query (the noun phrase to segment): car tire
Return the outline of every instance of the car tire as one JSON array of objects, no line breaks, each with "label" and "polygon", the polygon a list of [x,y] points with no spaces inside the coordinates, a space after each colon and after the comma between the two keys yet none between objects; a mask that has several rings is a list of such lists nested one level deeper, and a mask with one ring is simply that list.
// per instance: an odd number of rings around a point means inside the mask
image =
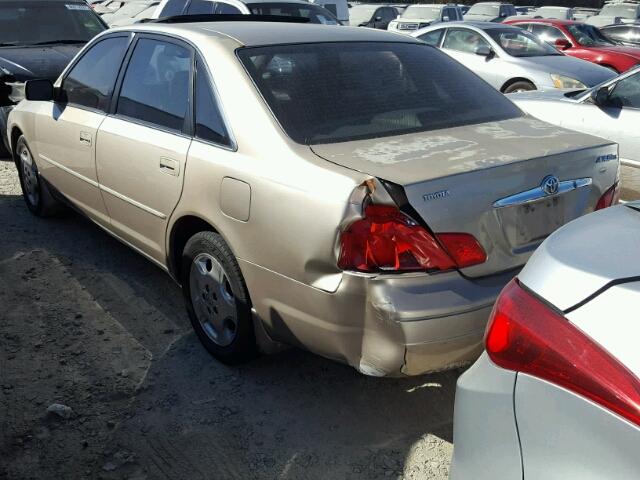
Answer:
[{"label": "car tire", "polygon": [[518,81],[509,85],[504,91],[505,94],[519,92],[536,90],[535,85],[530,82],[526,81]]},{"label": "car tire", "polygon": [[236,259],[221,236],[213,232],[199,232],[187,242],[183,252],[181,266],[181,279],[183,293],[189,317],[193,327],[201,342],[212,355],[225,364],[240,364],[252,359],[258,354],[253,324],[250,299],[245,282]]},{"label": "car tire", "polygon": [[30,212],[39,217],[49,217],[60,213],[63,208],[62,204],[55,199],[51,193],[46,182],[41,177],[37,165],[34,160],[24,135],[21,135],[16,143],[15,152],[15,159],[24,200]]}]

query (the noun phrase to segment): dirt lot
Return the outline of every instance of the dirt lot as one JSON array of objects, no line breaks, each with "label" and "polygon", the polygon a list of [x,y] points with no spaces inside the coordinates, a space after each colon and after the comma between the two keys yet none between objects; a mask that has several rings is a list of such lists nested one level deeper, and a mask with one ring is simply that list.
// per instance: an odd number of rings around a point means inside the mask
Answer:
[{"label": "dirt lot", "polygon": [[[214,361],[198,343],[187,322],[179,290],[164,273],[75,213],[60,219],[42,220],[30,216],[20,196],[17,175],[10,161],[0,161],[0,479],[126,478],[133,479],[256,479],[375,478],[446,479],[452,448],[452,410],[457,372],[407,379],[377,379],[364,377],[350,368],[295,349],[258,360],[240,368],[225,367]],[[46,410],[56,402],[72,409],[59,411],[65,418]]]}]

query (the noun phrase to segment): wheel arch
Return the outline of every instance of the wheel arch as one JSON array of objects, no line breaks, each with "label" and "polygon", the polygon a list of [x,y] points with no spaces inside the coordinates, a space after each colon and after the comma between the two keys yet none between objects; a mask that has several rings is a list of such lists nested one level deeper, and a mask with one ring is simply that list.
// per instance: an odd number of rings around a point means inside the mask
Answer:
[{"label": "wheel arch", "polygon": [[181,282],[181,257],[187,242],[196,234],[204,231],[208,231],[220,234],[219,230],[213,226],[210,222],[196,215],[187,214],[180,217],[174,221],[169,235],[168,256],[168,263],[169,271],[176,281]]},{"label": "wheel arch", "polygon": [[20,127],[14,125],[12,128],[10,138],[9,138],[11,150],[11,154],[14,161],[17,165],[16,148],[18,140],[23,133]]},{"label": "wheel arch", "polygon": [[515,83],[520,82],[526,82],[532,84],[537,89],[537,84],[530,79],[525,77],[515,77],[508,80],[504,83],[500,89],[500,93],[504,93],[507,88]]}]

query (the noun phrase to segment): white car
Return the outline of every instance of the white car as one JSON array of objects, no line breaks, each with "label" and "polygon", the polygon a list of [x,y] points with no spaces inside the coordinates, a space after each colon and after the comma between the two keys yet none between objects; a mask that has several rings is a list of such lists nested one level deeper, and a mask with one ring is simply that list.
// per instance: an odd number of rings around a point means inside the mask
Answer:
[{"label": "white car", "polygon": [[606,4],[599,13],[586,19],[585,23],[600,27],[606,26],[612,24],[637,22],[640,18],[640,5],[638,2],[614,2]]},{"label": "white car", "polygon": [[[120,22],[123,20],[131,19],[149,8],[158,6],[160,2],[159,0],[137,0],[125,3],[122,7],[112,13],[106,13],[102,15],[102,19],[111,26],[114,26],[114,22]],[[133,24],[133,21],[129,22]]]},{"label": "white car", "polygon": [[408,6],[400,16],[396,20],[392,20],[388,26],[388,30],[396,32],[409,34],[421,28],[437,23],[463,20],[463,16],[461,8],[457,5],[453,4],[417,4]]},{"label": "white car", "polygon": [[520,108],[531,115],[540,119],[566,128],[596,135],[617,142],[620,146],[620,158],[622,166],[623,184],[625,177],[632,174],[631,168],[640,168],[640,66],[592,89],[570,93],[554,92],[528,92],[509,96]]},{"label": "white car", "polygon": [[527,31],[515,26],[489,22],[454,22],[445,24],[435,25],[416,31],[412,35],[440,49],[473,71],[495,88],[504,93],[533,90],[565,90],[591,87],[616,76],[615,72],[595,64],[565,55]]},{"label": "white car", "polygon": [[459,379],[455,399],[454,432],[454,451],[450,480],[531,480],[638,480],[640,473],[640,362],[638,309],[640,305],[640,204],[629,203],[585,216],[556,231],[538,249],[515,281],[504,289],[495,306],[485,336],[486,353]]}]

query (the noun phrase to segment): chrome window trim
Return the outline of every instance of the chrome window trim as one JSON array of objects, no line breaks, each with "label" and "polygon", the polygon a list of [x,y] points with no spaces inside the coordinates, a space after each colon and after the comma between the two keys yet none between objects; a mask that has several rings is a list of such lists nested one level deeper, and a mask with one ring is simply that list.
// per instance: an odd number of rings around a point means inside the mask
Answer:
[{"label": "chrome window trim", "polygon": [[494,202],[493,207],[497,209],[502,208],[528,204],[538,201],[545,198],[552,198],[569,192],[578,189],[592,185],[592,178],[587,177],[576,179],[563,181],[559,182],[557,193],[550,195],[544,192],[542,186],[535,187],[535,188],[512,195],[498,200]]}]

